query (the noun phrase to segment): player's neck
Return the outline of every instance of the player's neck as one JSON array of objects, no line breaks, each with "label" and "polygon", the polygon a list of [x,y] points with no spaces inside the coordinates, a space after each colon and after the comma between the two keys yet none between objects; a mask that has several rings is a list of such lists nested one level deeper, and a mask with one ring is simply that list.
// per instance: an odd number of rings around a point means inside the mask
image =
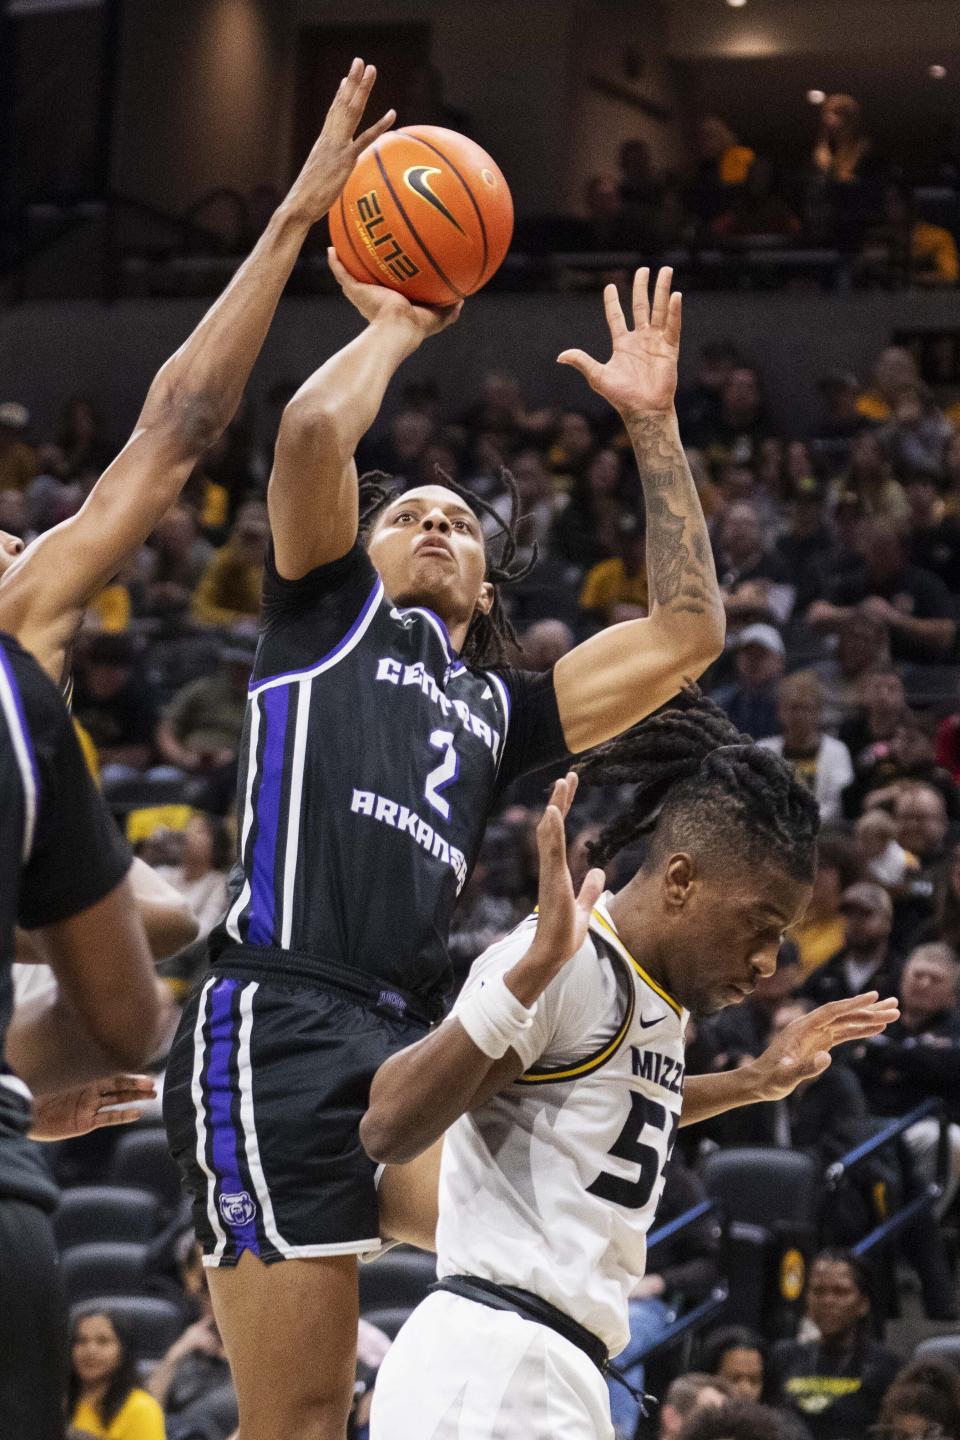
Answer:
[{"label": "player's neck", "polygon": [[647,974],[665,988],[669,988],[669,981],[661,951],[652,932],[651,919],[654,912],[654,896],[649,880],[639,871],[625,886],[610,897],[606,906],[622,943]]}]

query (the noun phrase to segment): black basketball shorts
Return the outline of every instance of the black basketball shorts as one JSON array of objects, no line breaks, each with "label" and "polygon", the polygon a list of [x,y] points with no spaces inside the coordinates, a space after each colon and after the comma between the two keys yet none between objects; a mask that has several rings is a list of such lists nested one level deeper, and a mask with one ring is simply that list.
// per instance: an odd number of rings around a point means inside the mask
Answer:
[{"label": "black basketball shorts", "polygon": [[164,1083],[163,1112],[170,1146],[193,1200],[194,1223],[207,1266],[233,1266],[247,1248],[265,1262],[365,1252],[380,1244],[376,1187],[381,1169],[365,1154],[359,1139],[359,1122],[367,1107],[371,1080],[383,1060],[426,1034],[427,1020],[399,1014],[405,999],[387,990],[380,1005],[316,978],[231,960],[217,965],[188,1001],[172,1048]]}]

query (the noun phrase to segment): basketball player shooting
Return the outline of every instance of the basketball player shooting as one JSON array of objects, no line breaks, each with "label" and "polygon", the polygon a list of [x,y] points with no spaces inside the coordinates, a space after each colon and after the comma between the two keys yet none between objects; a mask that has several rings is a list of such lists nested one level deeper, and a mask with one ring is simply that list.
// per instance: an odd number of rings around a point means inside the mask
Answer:
[{"label": "basketball player shooting", "polygon": [[646,1243],[677,1129],[744,1104],[780,1099],[827,1068],[833,1046],[877,1034],[898,1015],[896,1002],[870,993],[827,1005],[787,1026],[759,1059],[731,1073],[685,1078],[684,1035],[689,1015],[709,1014],[739,1001],[775,969],[784,930],[801,916],[809,900],[815,864],[816,802],[784,762],[737,732],[717,708],[689,689],[678,702],[592,754],[579,768],[584,779],[600,785],[633,783],[633,800],[600,834],[590,858],[609,862],[623,846],[647,839],[645,862],[621,891],[602,894],[603,872],[592,870],[576,898],[566,866],[563,823],[578,781],[575,773],[558,782],[537,833],[541,865],[539,910],[476,961],[450,1018],[422,1042],[386,1061],[374,1081],[360,1135],[373,1159],[399,1165],[424,1153],[444,1130],[437,1229],[438,1283],[402,1328],[379,1373],[372,1411],[372,1440],[455,1440],[464,1433],[510,1440],[613,1440],[605,1374],[629,1338],[628,1297],[645,1269]]},{"label": "basketball player shooting", "polygon": [[721,651],[725,624],[705,524],[680,441],[674,410],[681,303],[661,271],[650,303],[648,270],[635,279],[633,328],[628,328],[613,286],[604,295],[614,354],[605,368],[574,351],[565,354],[618,407],[632,440],[647,501],[651,614],[596,635],[542,675],[510,667],[500,587],[519,574],[514,525],[503,527],[493,555],[485,550],[478,500],[451,484],[360,490],[353,456],[402,360],[458,318],[459,308],[416,307],[395,291],[353,280],[331,254],[331,268],[367,327],[307,380],[283,412],[268,495],[272,537],[266,563],[261,637],[252,680],[240,767],[241,853],[225,923],[211,939],[212,975],[185,1009],[167,1071],[163,1106],[171,1145],[191,1192],[217,1319],[235,1378],[244,1440],[341,1440],[353,1388],[358,1305],[356,1257],[379,1248],[381,1230],[400,1235],[406,1191],[417,1179],[399,1167],[381,1176],[358,1139],[371,1081],[384,1059],[426,1034],[452,984],[446,945],[452,909],[477,854],[488,815],[513,778],[621,734],[704,669]]}]

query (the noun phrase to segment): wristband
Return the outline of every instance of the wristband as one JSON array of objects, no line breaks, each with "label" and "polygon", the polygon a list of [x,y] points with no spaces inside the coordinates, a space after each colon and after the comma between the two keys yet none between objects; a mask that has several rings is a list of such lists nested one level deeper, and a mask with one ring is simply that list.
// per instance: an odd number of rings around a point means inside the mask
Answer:
[{"label": "wristband", "polygon": [[529,1010],[509,990],[502,974],[489,980],[485,979],[455,1008],[454,1014],[476,1046],[490,1059],[499,1060],[513,1044],[519,1035],[531,1028],[537,1008],[536,1002]]}]

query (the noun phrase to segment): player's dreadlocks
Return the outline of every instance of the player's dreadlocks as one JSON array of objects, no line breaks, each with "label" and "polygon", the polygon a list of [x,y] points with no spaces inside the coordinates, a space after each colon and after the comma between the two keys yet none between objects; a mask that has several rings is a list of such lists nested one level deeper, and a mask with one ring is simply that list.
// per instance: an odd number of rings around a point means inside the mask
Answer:
[{"label": "player's dreadlocks", "polygon": [[[510,502],[509,516],[505,522],[491,503],[462,487],[437,465],[435,482],[455,492],[475,513],[483,513],[495,522],[498,533],[486,544],[487,561],[486,578],[494,587],[494,598],[489,614],[474,613],[460,656],[467,665],[482,668],[503,663],[511,645],[520,648],[516,633],[502,603],[501,586],[524,579],[536,565],[539,547],[534,543],[530,559],[525,562],[517,558],[517,531],[520,518],[520,498],[515,479],[505,467],[501,471],[501,480]],[[365,538],[369,534],[381,512],[404,492],[384,472],[369,472],[360,478],[360,533]]]},{"label": "player's dreadlocks", "polygon": [[688,847],[757,864],[765,858],[783,866],[794,878],[808,883],[814,876],[819,810],[815,799],[782,758],[740,733],[718,707],[691,684],[666,706],[625,733],[590,752],[577,767],[582,782],[597,785],[632,785],[635,791],[626,810],[604,828],[589,850],[591,864],[604,865],[626,846],[649,834],[651,859]]}]

